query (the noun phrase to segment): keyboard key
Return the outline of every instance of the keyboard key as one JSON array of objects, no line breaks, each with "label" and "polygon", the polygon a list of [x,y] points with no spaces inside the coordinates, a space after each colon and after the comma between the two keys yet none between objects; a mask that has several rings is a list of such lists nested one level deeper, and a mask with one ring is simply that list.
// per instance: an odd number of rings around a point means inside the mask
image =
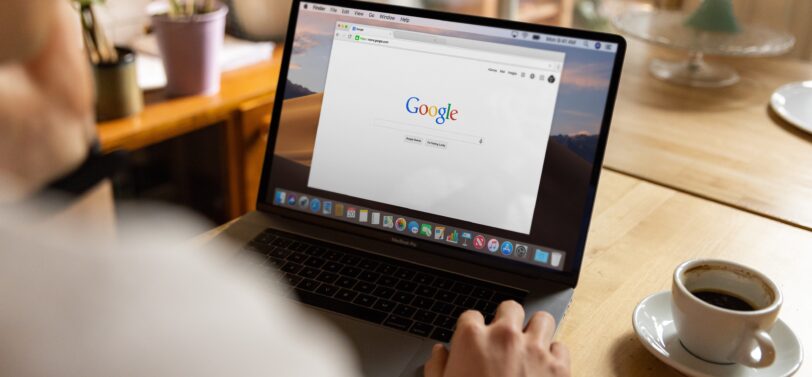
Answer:
[{"label": "keyboard key", "polygon": [[325,260],[321,258],[317,257],[310,257],[306,262],[305,260],[305,265],[308,266],[316,268],[320,268],[321,267],[325,264]]},{"label": "keyboard key", "polygon": [[377,273],[369,271],[364,271],[359,274],[358,278],[361,280],[367,281],[369,282],[373,282],[379,279],[380,275]]},{"label": "keyboard key", "polygon": [[306,267],[299,272],[298,275],[309,279],[313,279],[317,276],[319,275],[320,271],[314,268],[310,267]]},{"label": "keyboard key", "polygon": [[381,287],[379,286],[373,291],[373,295],[382,298],[388,299],[392,297],[394,295],[395,291],[394,289],[385,287]]},{"label": "keyboard key", "polygon": [[483,313],[487,315],[488,314],[494,314],[497,308],[497,304],[496,304],[492,302],[488,302],[482,310]]},{"label": "keyboard key", "polygon": [[415,296],[411,294],[403,292],[397,291],[392,298],[392,300],[403,304],[409,304],[413,300]]},{"label": "keyboard key", "polygon": [[298,245],[294,246],[293,245],[289,246],[289,248],[297,251],[303,251],[307,253],[309,255],[318,256],[316,257],[320,256],[325,253],[323,252],[318,252],[317,247],[306,242],[300,241],[299,240]]},{"label": "keyboard key", "polygon": [[453,281],[448,279],[439,278],[434,281],[432,286],[438,289],[443,289],[448,290],[452,288],[454,284],[454,282]]},{"label": "keyboard key", "polygon": [[417,283],[411,282],[405,280],[401,280],[396,284],[396,288],[400,291],[406,292],[410,292],[414,291],[417,287]]},{"label": "keyboard key", "polygon": [[478,287],[473,290],[473,291],[471,295],[476,298],[486,300],[490,300],[494,293],[492,290],[484,288]]},{"label": "keyboard key", "polygon": [[378,280],[376,282],[377,284],[382,286],[391,287],[395,286],[397,279],[393,277],[389,276],[383,276]]},{"label": "keyboard key", "polygon": [[327,283],[331,283],[335,282],[338,278],[338,275],[334,273],[328,272],[324,271],[326,272],[323,272],[318,276],[316,280]]},{"label": "keyboard key", "polygon": [[425,337],[428,337],[431,333],[433,329],[433,326],[423,323],[415,323],[411,328],[409,331],[414,334]]},{"label": "keyboard key", "polygon": [[416,297],[413,301],[411,305],[420,308],[424,309],[428,309],[432,307],[434,305],[435,301],[431,299],[423,297]]},{"label": "keyboard key", "polygon": [[446,303],[437,301],[432,307],[431,310],[438,313],[446,315],[452,314],[451,313],[454,308],[455,307],[451,304]]},{"label": "keyboard key", "polygon": [[375,302],[378,299],[374,297],[369,295],[363,294],[359,294],[355,300],[353,302],[360,305],[367,307],[371,307]]},{"label": "keyboard key", "polygon": [[457,294],[444,290],[440,290],[442,291],[438,291],[434,298],[438,300],[449,303],[453,302],[456,298]]},{"label": "keyboard key", "polygon": [[323,270],[335,273],[338,273],[342,268],[344,266],[339,263],[335,262],[330,261],[332,262],[327,262],[322,268]]},{"label": "keyboard key", "polygon": [[433,339],[446,343],[450,341],[453,334],[452,331],[445,329],[439,328],[435,328],[430,337]]},{"label": "keyboard key", "polygon": [[467,295],[471,293],[474,287],[468,284],[458,282],[456,283],[455,283],[452,289],[453,291],[454,292]]},{"label": "keyboard key", "polygon": [[430,312],[426,310],[419,310],[414,314],[413,319],[414,319],[420,322],[429,323],[430,323],[435,319],[436,315],[435,313]]},{"label": "keyboard key", "polygon": [[288,250],[281,248],[275,248],[270,254],[270,256],[278,258],[283,259],[287,258],[292,252]]},{"label": "keyboard key", "polygon": [[311,292],[303,291],[297,289],[300,301],[306,304],[322,308],[371,322],[381,324],[387,315],[385,313],[362,306],[319,295]]},{"label": "keyboard key", "polygon": [[386,319],[383,324],[387,326],[395,328],[399,330],[406,331],[410,328],[414,321],[393,314]]},{"label": "keyboard key", "polygon": [[415,292],[417,295],[427,297],[433,297],[435,294],[437,290],[434,288],[427,286],[419,286]]},{"label": "keyboard key", "polygon": [[333,296],[338,290],[338,288],[334,286],[327,284],[322,284],[316,289],[316,293],[321,294],[327,296]]},{"label": "keyboard key", "polygon": [[374,309],[377,309],[386,312],[390,312],[394,309],[396,305],[394,302],[382,299],[379,299],[373,306]]},{"label": "keyboard key", "polygon": [[354,288],[354,290],[360,292],[364,293],[368,293],[368,294],[373,292],[376,286],[374,284],[366,282],[360,281]]},{"label": "keyboard key", "polygon": [[302,269],[302,266],[296,263],[290,262],[286,263],[281,269],[283,271],[287,273],[290,273],[295,274]]},{"label": "keyboard key", "polygon": [[407,305],[402,304],[397,306],[394,312],[394,313],[403,317],[410,318],[412,317],[417,310],[417,309],[414,308]]},{"label": "keyboard key", "polygon": [[314,291],[321,283],[318,282],[314,280],[309,279],[305,279],[297,285],[296,288],[299,289],[307,291]]},{"label": "keyboard key", "polygon": [[285,279],[290,286],[295,286],[300,283],[303,279],[302,277],[297,276],[289,274],[285,274]]},{"label": "keyboard key", "polygon": [[357,280],[350,277],[342,276],[336,281],[336,285],[343,288],[352,288],[357,282]]},{"label": "keyboard key", "polygon": [[455,306],[450,315],[454,318],[459,318],[461,314],[470,309],[468,308],[457,306]]},{"label": "keyboard key", "polygon": [[488,306],[489,302],[484,300],[478,300],[476,304],[474,305],[473,309],[474,309],[483,313],[484,315],[486,307]]},{"label": "keyboard key", "polygon": [[371,271],[375,269],[380,264],[376,261],[370,260],[371,259],[367,259],[363,258],[359,263],[357,267],[362,270]]},{"label": "keyboard key", "polygon": [[413,280],[415,283],[423,285],[429,285],[433,282],[435,278],[433,276],[423,273],[418,273],[414,279]]},{"label": "keyboard key", "polygon": [[346,265],[353,266],[357,264],[361,259],[360,257],[352,255],[346,254],[340,259],[341,263]]},{"label": "keyboard key", "polygon": [[285,238],[278,238],[271,243],[273,246],[282,247],[284,248],[285,247],[289,246],[292,242],[293,241]]},{"label": "keyboard key", "polygon": [[376,270],[376,272],[386,275],[392,275],[397,269],[398,268],[392,265],[383,263],[384,264],[380,264]]},{"label": "keyboard key", "polygon": [[351,277],[355,278],[356,277],[362,272],[359,268],[349,266],[345,266],[340,272],[340,274]]},{"label": "keyboard key", "polygon": [[326,260],[335,262],[339,260],[340,260],[343,255],[344,254],[340,252],[335,250],[328,250],[323,256]]},{"label": "keyboard key", "polygon": [[345,301],[353,301],[359,293],[345,289],[341,289],[335,296],[337,299]]},{"label": "keyboard key", "polygon": [[451,329],[455,326],[456,322],[456,320],[450,317],[442,315],[438,315],[436,319],[434,320],[433,324],[437,326],[442,328]]},{"label": "keyboard key", "polygon": [[413,278],[415,274],[415,272],[411,270],[400,268],[395,272],[394,276],[400,279],[403,279],[408,280]]},{"label": "keyboard key", "polygon": [[459,306],[466,308],[472,308],[476,303],[477,301],[478,300],[469,296],[461,295],[460,295],[455,299],[454,303]]},{"label": "keyboard key", "polygon": [[306,254],[304,254],[295,253],[290,255],[287,259],[288,261],[301,264],[302,263],[308,258]]},{"label": "keyboard key", "polygon": [[493,320],[494,319],[494,315],[486,315],[485,318],[485,324],[490,324]]},{"label": "keyboard key", "polygon": [[287,263],[285,260],[279,258],[273,257],[269,257],[266,262],[278,268],[282,266]]}]

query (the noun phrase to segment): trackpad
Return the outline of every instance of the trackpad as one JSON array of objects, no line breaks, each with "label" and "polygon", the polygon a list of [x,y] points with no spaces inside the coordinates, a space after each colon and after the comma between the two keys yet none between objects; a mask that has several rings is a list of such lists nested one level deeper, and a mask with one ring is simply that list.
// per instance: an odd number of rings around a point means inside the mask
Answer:
[{"label": "trackpad", "polygon": [[308,308],[331,322],[344,333],[350,341],[354,343],[360,358],[362,368],[365,376],[397,376],[402,373],[416,353],[423,347],[431,347],[432,342],[427,342],[423,339],[383,327],[329,312]]}]

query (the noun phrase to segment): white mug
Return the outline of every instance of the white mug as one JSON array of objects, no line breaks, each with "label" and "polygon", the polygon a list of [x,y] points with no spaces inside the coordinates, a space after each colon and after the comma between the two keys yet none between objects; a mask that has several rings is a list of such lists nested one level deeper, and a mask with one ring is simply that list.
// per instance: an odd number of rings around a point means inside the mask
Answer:
[{"label": "white mug", "polygon": [[[775,283],[761,273],[753,269],[733,262],[718,260],[692,260],[679,265],[673,274],[672,295],[672,312],[678,334],[683,347],[693,355],[706,361],[721,364],[732,364],[737,363],[756,368],[768,367],[775,361],[775,345],[768,332],[776,321],[783,301],[781,293]],[[707,303],[692,293],[702,291],[722,292],[741,299],[751,306],[754,310],[733,310]]]}]

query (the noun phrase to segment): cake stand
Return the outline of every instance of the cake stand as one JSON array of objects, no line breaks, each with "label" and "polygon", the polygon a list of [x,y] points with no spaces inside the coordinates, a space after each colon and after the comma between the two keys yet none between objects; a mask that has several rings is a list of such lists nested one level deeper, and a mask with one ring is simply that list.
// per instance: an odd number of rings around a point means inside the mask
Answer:
[{"label": "cake stand", "polygon": [[621,13],[612,19],[615,27],[623,33],[646,42],[670,48],[687,51],[688,59],[681,61],[671,61],[659,59],[652,60],[649,66],[650,71],[655,77],[669,82],[696,87],[722,87],[732,85],[738,82],[740,78],[737,72],[731,67],[719,64],[710,64],[703,59],[705,55],[744,57],[762,57],[779,55],[787,52],[795,45],[795,39],[791,34],[756,25],[744,25],[740,33],[727,33],[703,31],[685,26],[684,23],[689,14],[681,11],[672,11],[641,9],[632,9]]}]

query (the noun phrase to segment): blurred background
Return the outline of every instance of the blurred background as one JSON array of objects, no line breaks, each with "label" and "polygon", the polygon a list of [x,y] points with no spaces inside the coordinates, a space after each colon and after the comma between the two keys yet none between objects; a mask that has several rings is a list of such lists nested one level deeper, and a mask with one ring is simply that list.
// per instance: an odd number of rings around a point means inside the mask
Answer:
[{"label": "blurred background", "polygon": [[[278,71],[279,46],[284,42],[290,2],[283,0],[225,0],[229,10],[226,42],[221,53],[223,85],[216,94],[180,97],[167,91],[167,74],[161,70],[160,55],[151,36],[153,16],[166,12],[169,6],[166,1],[136,0],[109,0],[94,5],[99,23],[114,45],[132,47],[138,56],[138,81],[144,100],[144,108],[137,113],[103,121],[98,125],[104,150],[126,149],[132,153],[131,164],[113,178],[115,199],[145,199],[172,203],[193,209],[217,223],[223,223],[253,209],[263,158]],[[694,11],[703,0],[378,0],[392,4],[491,17],[509,18],[532,23],[616,32],[612,20],[630,9]],[[746,25],[761,25],[787,33],[795,38],[794,46],[781,59],[812,60],[812,24],[808,21],[812,10],[812,0],[731,0],[736,18]],[[630,48],[642,48],[643,43],[633,43]]]}]

